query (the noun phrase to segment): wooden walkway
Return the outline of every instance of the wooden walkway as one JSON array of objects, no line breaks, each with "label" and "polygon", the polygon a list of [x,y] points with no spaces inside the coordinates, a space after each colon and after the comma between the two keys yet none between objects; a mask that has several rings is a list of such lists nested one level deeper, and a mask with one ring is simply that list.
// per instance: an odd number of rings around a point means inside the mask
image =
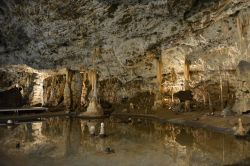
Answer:
[{"label": "wooden walkway", "polygon": [[48,108],[44,107],[31,107],[27,108],[6,108],[0,109],[0,113],[3,112],[12,112],[16,113],[26,111],[24,112],[33,111],[40,111],[38,112],[43,111],[48,111]]},{"label": "wooden walkway", "polygon": [[39,120],[43,118],[63,117],[79,118],[80,119],[85,120],[98,119],[102,119],[110,117],[108,116],[80,116],[73,112],[71,113],[67,113],[63,111],[59,111],[61,112],[48,112],[32,114],[18,115],[8,115],[0,116],[0,122],[6,122],[7,120],[22,121],[34,119],[38,119]]}]

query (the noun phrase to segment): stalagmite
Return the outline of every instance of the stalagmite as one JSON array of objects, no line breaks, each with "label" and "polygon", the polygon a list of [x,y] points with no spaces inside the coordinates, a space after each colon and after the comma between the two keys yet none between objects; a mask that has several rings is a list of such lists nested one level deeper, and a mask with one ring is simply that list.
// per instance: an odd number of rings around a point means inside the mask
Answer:
[{"label": "stalagmite", "polygon": [[100,129],[100,134],[99,132],[100,137],[105,137],[106,136],[104,127],[104,123],[102,121]]},{"label": "stalagmite", "polygon": [[13,121],[11,120],[7,120],[7,124],[9,125],[13,124]]},{"label": "stalagmite", "polygon": [[90,100],[90,102],[86,112],[83,113],[83,115],[103,115],[103,111],[100,105],[97,100],[97,76],[96,71],[89,71],[88,74],[88,79],[91,85]]},{"label": "stalagmite", "polygon": [[95,98],[91,99],[91,100],[88,107],[86,112],[84,112],[84,115],[103,115],[103,112],[101,106],[97,102],[96,98]]},{"label": "stalagmite", "polygon": [[130,109],[133,110],[134,108],[134,104],[132,103],[130,103]]}]

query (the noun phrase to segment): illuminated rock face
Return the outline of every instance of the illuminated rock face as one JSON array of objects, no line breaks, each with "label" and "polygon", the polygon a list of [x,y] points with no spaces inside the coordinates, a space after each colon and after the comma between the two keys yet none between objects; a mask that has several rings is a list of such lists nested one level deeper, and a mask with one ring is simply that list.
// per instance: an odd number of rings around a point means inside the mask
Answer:
[{"label": "illuminated rock face", "polygon": [[[136,95],[138,91],[146,91],[153,92],[159,90],[157,71],[159,67],[155,61],[161,59],[161,82],[169,94],[182,90],[184,82],[183,69],[185,57],[191,62],[190,69],[190,85],[196,101],[207,102],[209,97],[213,100],[219,100],[220,89],[217,85],[222,78],[224,99],[235,94],[240,82],[235,71],[237,66],[241,60],[249,62],[249,46],[250,28],[249,23],[250,7],[250,0],[231,0],[227,1],[221,0],[202,1],[194,0],[152,0],[125,1],[99,0],[59,1],[53,0],[49,2],[45,0],[37,1],[23,1],[5,0],[0,3],[0,66],[6,69],[6,65],[25,64],[36,69],[56,69],[67,68],[79,70],[83,67],[87,69],[96,68],[101,81],[117,79],[114,85],[114,94],[108,94],[104,89],[99,96],[104,96],[106,100],[120,101],[123,97]],[[79,79],[75,78],[72,88],[78,90],[80,86]],[[176,79],[174,83],[170,76],[173,68],[176,74]],[[75,100],[80,96],[76,90],[72,95]],[[94,56],[94,51],[98,47],[98,56]],[[65,93],[65,100],[69,99]],[[76,105],[72,101],[69,105]],[[66,87],[65,92],[69,93]],[[119,89],[115,85],[120,85]]]},{"label": "illuminated rock face", "polygon": [[81,103],[81,99],[82,85],[82,81],[81,76],[79,71],[75,71],[69,70],[67,68],[66,79],[66,83],[64,89],[64,105],[68,111],[75,111],[79,109],[80,109]]},{"label": "illuminated rock face", "polygon": [[72,106],[73,110],[79,109],[81,105],[81,99],[82,81],[81,77],[80,72],[75,72],[73,76],[71,85],[72,95],[72,103],[73,101]]},{"label": "illuminated rock face", "polygon": [[64,98],[64,92],[65,82],[66,80],[64,75],[59,75],[55,76],[51,76],[43,80],[43,105],[46,106],[56,106],[62,103]]},{"label": "illuminated rock face", "polygon": [[238,113],[240,114],[243,112],[249,111],[250,109],[250,63],[245,61],[240,61],[240,62],[237,67],[237,69],[238,79],[240,80],[238,86],[237,85],[236,97],[237,99],[234,105],[233,110]]},{"label": "illuminated rock face", "polygon": [[21,88],[23,89],[20,91],[22,96],[22,104],[27,105],[32,105],[32,101],[34,93],[35,80],[37,76],[37,73],[28,71],[29,70],[23,70],[20,68],[10,67],[12,68],[4,69],[0,69],[0,91],[2,91],[10,89],[16,86],[16,85]]}]

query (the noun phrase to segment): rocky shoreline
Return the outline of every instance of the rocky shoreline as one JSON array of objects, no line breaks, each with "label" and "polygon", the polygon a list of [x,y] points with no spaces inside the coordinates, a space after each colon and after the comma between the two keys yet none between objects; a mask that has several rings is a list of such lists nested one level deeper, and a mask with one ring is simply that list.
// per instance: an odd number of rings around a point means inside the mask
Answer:
[{"label": "rocky shoreline", "polygon": [[114,113],[110,116],[117,118],[126,119],[126,118],[135,119],[140,119],[144,118],[158,121],[162,123],[168,123],[176,125],[189,126],[187,127],[201,128],[215,132],[223,133],[225,134],[234,135],[234,132],[233,127],[237,126],[238,117],[239,118],[241,118],[243,122],[243,126],[247,129],[249,129],[250,125],[250,116],[248,115],[238,115],[225,117],[219,116],[219,112],[214,112],[216,113],[212,116],[213,115],[208,115],[203,112],[191,112],[178,114],[171,112],[164,113],[162,112],[158,112],[154,114],[144,114],[122,113]]}]

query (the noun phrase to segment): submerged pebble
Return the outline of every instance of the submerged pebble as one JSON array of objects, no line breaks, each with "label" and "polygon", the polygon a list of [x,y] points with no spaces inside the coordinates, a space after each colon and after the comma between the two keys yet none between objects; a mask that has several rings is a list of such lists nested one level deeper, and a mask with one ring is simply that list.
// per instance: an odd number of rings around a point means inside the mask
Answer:
[{"label": "submerged pebble", "polygon": [[110,148],[111,147],[106,147],[104,151],[104,152],[108,154],[115,153],[114,149]]}]

